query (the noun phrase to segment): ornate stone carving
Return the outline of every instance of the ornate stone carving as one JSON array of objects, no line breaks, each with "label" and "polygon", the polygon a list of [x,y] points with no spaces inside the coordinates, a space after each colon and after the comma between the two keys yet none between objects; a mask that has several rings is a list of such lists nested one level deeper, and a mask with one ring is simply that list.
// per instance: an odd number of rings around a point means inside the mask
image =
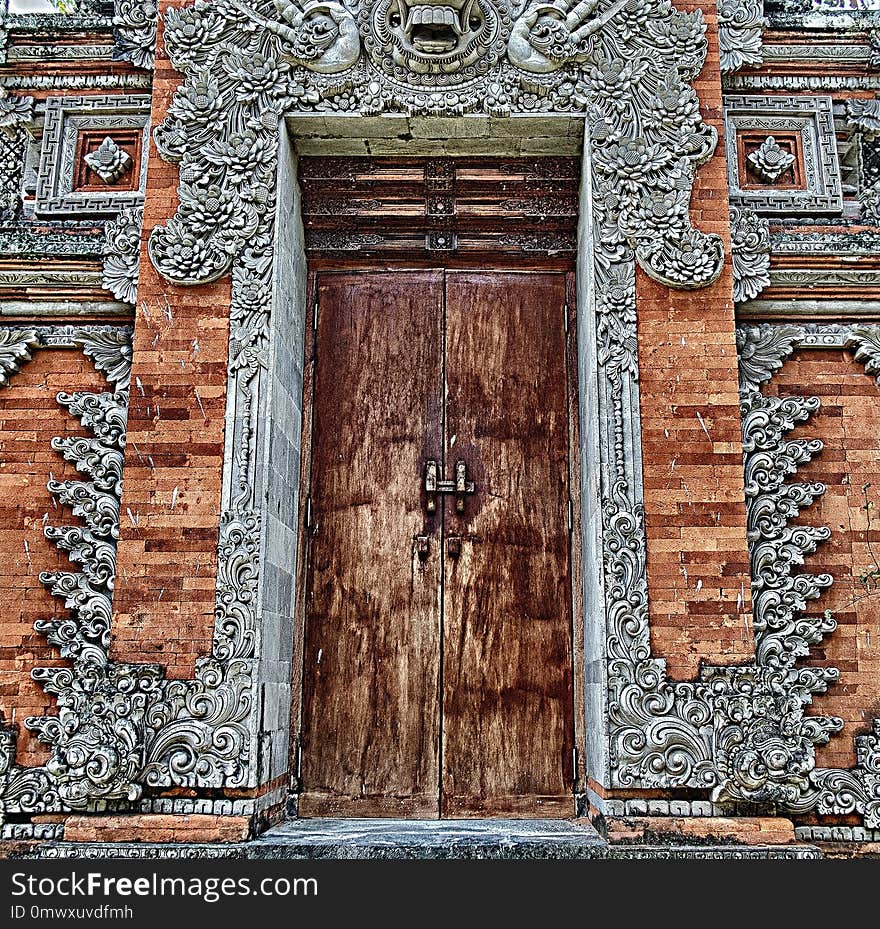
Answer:
[{"label": "ornate stone carving", "polygon": [[256,610],[260,527],[260,516],[255,513],[225,513],[221,521],[218,551],[218,572],[213,655],[222,660],[252,655],[254,651],[257,620]]},{"label": "ornate stone carving", "polygon": [[[807,652],[807,646],[834,630],[834,620],[826,614],[805,622],[800,613],[808,599],[815,598],[831,579],[791,571],[815,545],[827,537],[827,532],[813,527],[787,527],[787,523],[824,488],[819,484],[784,484],[784,475],[817,453],[821,445],[816,439],[782,443],[771,433],[788,430],[798,421],[804,421],[818,405],[817,398],[763,398],[758,391],[759,385],[768,380],[794,348],[827,347],[850,348],[869,374],[880,374],[880,327],[836,325],[766,325],[740,330],[738,342],[748,363],[741,373],[745,404],[751,408],[744,421],[744,446],[746,450],[746,493],[757,483],[763,488],[760,496],[752,496],[749,503],[749,527],[754,575],[757,579],[755,603],[756,626],[775,627],[769,649],[758,647],[764,664],[787,665],[787,678],[776,680],[775,699],[785,701],[775,712],[783,731],[792,732],[792,725],[806,727],[807,740],[800,751],[800,773],[795,790],[784,791],[775,799],[794,812],[816,811],[821,814],[861,814],[868,829],[880,825],[880,722],[874,720],[872,733],[856,736],[857,766],[849,770],[816,768],[812,744],[819,744],[843,725],[836,718],[803,716],[813,693],[820,692],[837,677],[835,669],[796,667],[795,662]],[[773,584],[788,575],[788,592],[773,593]],[[737,800],[741,792],[727,788],[724,795]],[[757,413],[763,410],[770,428],[769,432]],[[766,744],[776,752],[774,738]],[[759,456],[758,444],[766,446]],[[761,460],[769,451],[770,461]]]},{"label": "ornate stone carving", "polygon": [[739,302],[754,299],[770,282],[770,244],[769,221],[761,218],[753,211],[746,208],[731,207],[730,212],[732,244],[731,248],[734,288],[734,301]]},{"label": "ornate stone carving", "polygon": [[[823,490],[822,485],[785,483],[787,477],[819,451],[821,443],[782,441],[784,435],[819,407],[815,398],[770,399],[747,389],[743,393],[743,433],[750,555],[752,564],[756,663],[732,668],[703,667],[699,682],[674,684],[666,679],[664,662],[651,657],[647,623],[643,514],[605,506],[606,598],[615,611],[609,614],[608,660],[614,779],[616,786],[709,787],[715,802],[745,801],[796,804],[814,792],[809,777],[815,763],[814,747],[843,725],[838,719],[804,715],[813,693],[823,691],[837,676],[836,669],[795,667],[807,645],[833,630],[833,620],[805,621],[801,611],[831,580],[792,571],[828,533],[825,529],[788,525]],[[775,339],[772,349],[756,348],[746,385],[775,369],[782,339]],[[754,358],[764,359],[763,366],[754,365]]]},{"label": "ornate stone carving", "polygon": [[132,162],[131,156],[114,141],[111,136],[106,136],[96,150],[85,155],[83,159],[90,169],[100,177],[106,184],[111,184],[118,180],[130,170]]},{"label": "ornate stone carving", "polygon": [[772,135],[766,137],[759,147],[750,153],[747,159],[753,170],[761,178],[771,184],[775,183],[795,162],[795,156],[781,147]]},{"label": "ornate stone carving", "polygon": [[22,179],[29,135],[28,128],[33,120],[33,98],[12,96],[4,87],[0,87],[0,219],[9,220],[17,217],[21,205]]},{"label": "ornate stone carving", "polygon": [[720,65],[722,73],[729,74],[744,66],[759,67],[763,62],[763,50],[762,37],[766,22],[763,13],[763,0],[718,0],[718,26]]},{"label": "ornate stone carving", "polygon": [[122,210],[115,221],[105,226],[105,243],[103,251],[103,286],[119,300],[132,304],[136,301],[140,259],[141,232],[143,223],[143,210],[138,208]]},{"label": "ornate stone carving", "polygon": [[846,118],[847,124],[860,130],[870,138],[880,131],[880,100],[874,99],[851,99],[846,102]]},{"label": "ornate stone carving", "polygon": [[31,360],[31,353],[39,344],[36,331],[32,329],[0,329],[0,387],[9,383],[10,377],[18,371],[25,362]]},{"label": "ornate stone carving", "polygon": [[795,325],[787,326],[775,326],[739,327],[736,334],[739,359],[739,372],[740,392],[747,394],[760,391],[760,386],[771,379],[774,373],[780,369],[785,359],[793,352],[795,343],[801,339],[801,328]]},{"label": "ornate stone carving", "polygon": [[[797,659],[807,657],[809,645],[818,643],[836,628],[836,623],[828,617],[811,618],[802,615],[808,600],[816,599],[833,582],[829,574],[814,576],[802,571],[793,576],[793,571],[816,546],[831,537],[828,527],[788,525],[826,489],[819,483],[790,483],[787,479],[822,450],[822,443],[817,440],[782,440],[797,424],[806,421],[820,406],[816,397],[764,397],[756,391],[745,394],[742,404],[747,523],[752,571],[753,622],[756,635],[756,661],[760,667],[776,671],[792,669]],[[820,668],[800,669],[800,684],[805,684],[811,676],[817,678],[816,690],[824,690],[828,680],[835,680],[838,672],[826,673]]]},{"label": "ornate stone carving", "polygon": [[154,67],[156,31],[158,15],[158,6],[155,0],[115,0],[113,22],[115,42],[114,58],[131,62],[135,67],[150,70]]},{"label": "ornate stone carving", "polygon": [[180,207],[168,224],[152,231],[149,254],[159,272],[182,285],[208,282],[226,273],[252,240],[273,188],[277,142],[274,118],[286,112],[398,112],[454,115],[472,111],[502,116],[514,112],[586,112],[590,120],[597,189],[596,209],[620,249],[626,246],[649,275],[674,287],[700,287],[719,276],[722,259],[720,240],[691,228],[688,210],[694,171],[713,152],[717,134],[700,119],[696,97],[686,83],[700,70],[706,49],[702,17],[646,3],[579,4],[567,13],[550,6],[530,8],[514,25],[507,0],[476,0],[468,4],[399,4],[399,0],[375,0],[360,7],[358,45],[352,28],[354,14],[335,4],[289,5],[269,15],[229,0],[207,5],[199,0],[192,6],[166,14],[165,44],[173,64],[187,76],[155,138],[163,157],[181,164]]},{"label": "ornate stone carving", "polygon": [[[79,216],[84,215],[114,217],[121,209],[140,206],[143,200],[147,166],[150,97],[141,95],[117,94],[47,98],[36,193],[35,213],[42,217]],[[81,189],[76,186],[75,177],[79,141],[84,131],[104,132],[108,135],[119,129],[140,131],[143,135],[140,164],[130,166],[138,181],[136,189]]]},{"label": "ornate stone carving", "polygon": [[[725,95],[725,132],[730,200],[733,205],[745,205],[760,213],[805,213],[809,215],[820,213],[840,213],[843,208],[841,176],[835,131],[832,99],[826,96]],[[781,164],[772,144],[758,158],[758,164],[751,163],[757,170],[770,172],[760,175],[769,182],[766,187],[749,184],[745,164],[740,164],[739,135],[746,132],[750,134],[759,132],[768,136],[800,135],[798,169],[802,183],[798,186],[775,189],[771,186],[782,173],[771,176]]]}]

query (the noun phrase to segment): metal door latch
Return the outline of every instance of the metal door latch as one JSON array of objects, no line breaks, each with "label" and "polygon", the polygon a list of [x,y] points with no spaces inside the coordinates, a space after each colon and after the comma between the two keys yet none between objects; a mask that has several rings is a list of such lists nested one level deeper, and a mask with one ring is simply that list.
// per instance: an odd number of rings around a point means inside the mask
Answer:
[{"label": "metal door latch", "polygon": [[438,480],[438,463],[434,460],[427,460],[425,474],[425,489],[427,496],[427,512],[432,513],[436,512],[436,494],[456,494],[456,512],[463,513],[465,505],[465,496],[475,492],[475,482],[467,480],[467,467],[464,460],[458,460],[455,465],[455,480]]}]

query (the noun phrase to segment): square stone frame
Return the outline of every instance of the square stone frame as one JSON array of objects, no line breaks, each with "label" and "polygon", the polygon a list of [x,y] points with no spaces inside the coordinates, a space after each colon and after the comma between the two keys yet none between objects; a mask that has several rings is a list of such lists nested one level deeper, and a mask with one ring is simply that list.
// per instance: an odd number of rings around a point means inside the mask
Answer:
[{"label": "square stone frame", "polygon": [[[832,97],[826,96],[783,98],[771,96],[725,96],[724,116],[730,203],[748,207],[762,214],[823,213],[840,213],[844,206],[834,125]],[[776,132],[798,133],[800,137],[800,148],[803,158],[804,189],[775,188],[772,183],[758,189],[745,186],[739,161],[737,138],[739,130],[764,132],[769,136]]]},{"label": "square stone frame", "polygon": [[[144,200],[149,149],[150,96],[123,94],[119,95],[93,95],[47,98],[44,129],[41,144],[35,207],[35,214],[40,218],[114,216],[122,209],[141,206]],[[140,163],[132,165],[131,170],[137,180],[137,190],[112,190],[74,192],[75,158],[79,133],[82,129],[96,129],[112,136],[114,129],[137,129],[143,133]]]}]

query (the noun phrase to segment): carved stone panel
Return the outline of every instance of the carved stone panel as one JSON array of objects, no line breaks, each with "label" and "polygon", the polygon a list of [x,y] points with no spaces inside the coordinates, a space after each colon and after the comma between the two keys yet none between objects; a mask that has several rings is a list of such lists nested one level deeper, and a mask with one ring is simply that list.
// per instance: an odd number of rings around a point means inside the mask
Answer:
[{"label": "carved stone panel", "polygon": [[840,213],[844,207],[831,97],[730,96],[725,98],[725,127],[731,204],[745,206],[760,213]]},{"label": "carved stone panel", "polygon": [[37,216],[49,218],[95,216],[113,216],[123,208],[138,206],[143,202],[147,166],[150,97],[136,95],[105,95],[107,96],[51,97],[47,99],[44,131],[42,140],[35,209]]}]

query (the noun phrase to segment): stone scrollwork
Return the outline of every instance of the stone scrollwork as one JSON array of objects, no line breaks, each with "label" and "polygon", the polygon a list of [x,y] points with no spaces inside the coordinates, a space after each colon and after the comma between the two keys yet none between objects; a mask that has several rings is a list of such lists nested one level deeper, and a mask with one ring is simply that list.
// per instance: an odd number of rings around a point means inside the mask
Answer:
[{"label": "stone scrollwork", "polygon": [[[796,813],[812,811],[822,814],[861,814],[868,829],[880,827],[880,721],[874,720],[872,732],[856,736],[857,766],[851,770],[816,768],[814,747],[842,728],[842,719],[804,714],[813,694],[822,692],[840,676],[835,668],[803,667],[797,663],[808,654],[808,648],[833,632],[836,624],[828,612],[808,617],[803,612],[808,600],[816,599],[831,582],[830,576],[795,571],[812,550],[831,535],[827,528],[790,524],[825,489],[820,483],[791,483],[785,478],[821,451],[821,441],[806,439],[783,441],[784,435],[798,423],[807,421],[819,406],[818,397],[764,397],[759,391],[795,349],[834,347],[851,350],[869,374],[880,374],[880,327],[867,325],[763,325],[738,329],[741,369],[749,533],[758,660],[768,678],[752,699],[754,706],[773,707],[761,736],[771,754],[765,758],[754,752],[744,771],[766,772],[778,754],[780,734],[801,732],[802,746],[792,757],[796,777],[793,783],[779,782],[776,790],[762,794]],[[721,798],[742,799],[745,792],[729,786],[720,792]]]},{"label": "stone scrollwork", "polygon": [[21,366],[31,359],[33,350],[40,345],[36,331],[32,329],[0,329],[0,387],[8,384],[10,377],[20,370]]},{"label": "stone scrollwork", "polygon": [[722,73],[731,73],[744,66],[757,67],[763,63],[763,33],[766,23],[763,13],[763,0],[717,0],[718,18],[720,65]]},{"label": "stone scrollwork", "polygon": [[754,211],[747,208],[731,207],[730,211],[732,244],[731,253],[734,287],[734,301],[741,302],[752,299],[760,294],[770,283],[770,244],[769,221],[758,216]]},{"label": "stone scrollwork", "polygon": [[149,252],[155,267],[178,285],[206,283],[226,274],[247,252],[274,190],[278,117],[287,113],[392,112],[431,115],[542,113],[584,113],[589,121],[596,178],[596,205],[610,247],[636,260],[654,279],[675,287],[699,287],[715,281],[724,262],[720,239],[692,228],[688,212],[695,171],[714,151],[718,134],[700,118],[697,96],[687,83],[700,71],[706,54],[705,25],[699,13],[681,14],[668,2],[588,0],[512,7],[509,0],[455,0],[451,3],[372,0],[353,10],[335,3],[244,4],[239,0],[197,1],[194,5],[166,13],[165,45],[173,65],[186,76],[155,136],[161,155],[181,165],[180,206],[174,218],[151,234]]},{"label": "stone scrollwork", "polygon": [[737,329],[737,346],[739,358],[739,372],[740,392],[746,395],[760,391],[761,385],[768,381],[781,368],[784,361],[793,351],[801,336],[801,328],[795,325],[769,327],[741,327]]},{"label": "stone scrollwork", "polygon": [[705,23],[699,13],[680,13],[667,1],[512,4],[507,0],[407,3],[402,0],[374,0],[355,6],[200,1],[165,13],[165,48],[184,80],[154,137],[162,157],[180,165],[179,209],[149,240],[149,255],[158,272],[176,284],[198,285],[232,272],[230,359],[231,447],[219,543],[217,584],[211,693],[230,683],[218,732],[234,731],[228,758],[220,760],[204,741],[211,731],[188,712],[182,682],[176,717],[158,709],[149,736],[147,783],[219,786],[241,782],[244,761],[257,634],[256,594],[260,578],[255,435],[267,366],[279,118],[284,115],[381,114],[442,115],[583,114],[589,123],[594,189],[598,324],[603,382],[603,422],[616,424],[605,440],[610,478],[605,507],[605,562],[610,616],[609,661],[615,670],[611,708],[615,783],[715,786],[711,705],[692,686],[666,683],[663,663],[651,657],[647,621],[643,511],[622,448],[639,440],[637,432],[622,436],[632,421],[626,404],[638,404],[634,270],[636,262],[654,279],[681,288],[701,287],[717,279],[724,263],[720,239],[692,228],[688,212],[696,168],[714,152],[718,134],[701,120],[697,96],[688,84],[700,70],[706,55]]},{"label": "stone scrollwork", "polygon": [[[229,661],[211,658],[198,661],[194,681],[167,681],[161,666],[114,663],[108,658],[131,361],[131,329],[94,326],[63,326],[31,331],[3,330],[14,364],[21,364],[35,347],[79,347],[114,386],[113,392],[59,393],[57,402],[80,420],[89,435],[54,438],[52,446],[88,480],[49,481],[48,490],[58,502],[67,505],[81,524],[46,528],[45,535],[81,569],[41,574],[41,581],[66,604],[67,616],[35,622],[35,628],[71,662],[70,666],[35,668],[31,675],[57,700],[57,715],[28,718],[24,724],[53,750],[44,767],[16,767],[14,730],[0,728],[0,799],[8,813],[100,808],[99,804],[125,804],[139,799],[145,786],[244,786],[248,776],[246,761],[250,737],[244,724],[252,708],[251,661],[233,656],[249,649],[246,631],[240,630],[245,647],[228,652]],[[241,526],[247,534],[253,525]]]},{"label": "stone scrollwork", "polygon": [[114,58],[129,61],[137,68],[152,70],[155,58],[155,46],[158,15],[158,3],[154,0],[115,0],[113,22],[115,43]]},{"label": "stone scrollwork", "polygon": [[141,232],[143,223],[143,211],[140,207],[121,210],[116,220],[105,226],[105,241],[103,251],[103,262],[102,285],[119,300],[132,304],[136,302],[140,259]]}]

